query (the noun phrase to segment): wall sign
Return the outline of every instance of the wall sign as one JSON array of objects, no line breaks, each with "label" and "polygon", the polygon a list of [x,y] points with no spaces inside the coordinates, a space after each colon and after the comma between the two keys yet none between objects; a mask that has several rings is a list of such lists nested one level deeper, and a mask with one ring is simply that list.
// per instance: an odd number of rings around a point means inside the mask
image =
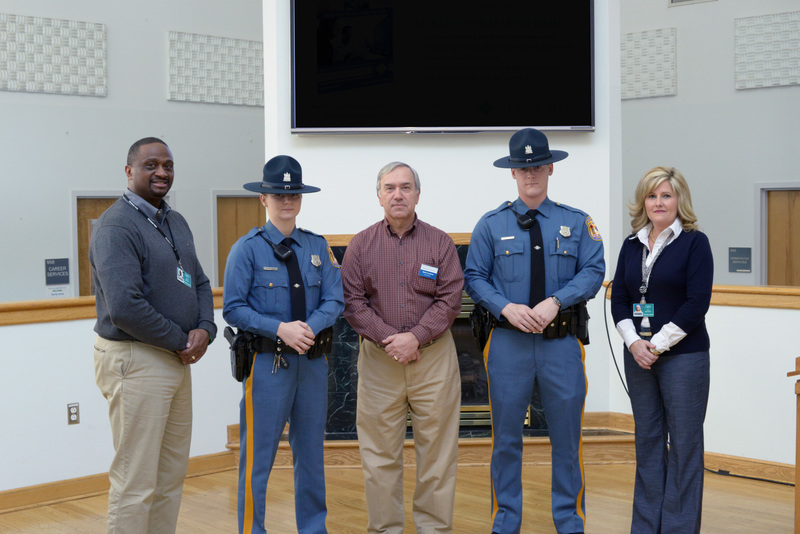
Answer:
[{"label": "wall sign", "polygon": [[68,296],[68,289],[70,281],[69,258],[63,258],[59,259],[45,259],[45,275],[47,294],[47,298],[58,298]]},{"label": "wall sign", "polygon": [[752,273],[751,248],[733,247],[729,247],[729,272],[744,273]]}]

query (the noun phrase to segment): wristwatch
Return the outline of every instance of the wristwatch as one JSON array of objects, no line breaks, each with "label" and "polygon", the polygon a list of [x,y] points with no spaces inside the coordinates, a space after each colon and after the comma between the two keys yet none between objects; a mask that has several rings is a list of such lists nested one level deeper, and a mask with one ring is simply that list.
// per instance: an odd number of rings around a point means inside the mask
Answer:
[{"label": "wristwatch", "polygon": [[551,297],[557,306],[560,308],[562,307],[562,304],[559,298],[554,295]]}]

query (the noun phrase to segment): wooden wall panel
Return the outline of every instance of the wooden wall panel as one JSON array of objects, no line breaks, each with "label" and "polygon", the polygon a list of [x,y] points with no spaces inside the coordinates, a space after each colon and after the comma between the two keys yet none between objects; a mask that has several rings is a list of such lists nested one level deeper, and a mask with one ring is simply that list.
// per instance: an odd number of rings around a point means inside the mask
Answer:
[{"label": "wooden wall panel", "polygon": [[254,227],[263,226],[266,222],[266,210],[262,205],[258,196],[250,196],[238,197],[217,197],[217,261],[218,283],[220,287],[224,285],[224,272],[228,254],[231,248],[236,241]]},{"label": "wooden wall panel", "polygon": [[768,285],[789,286],[800,286],[800,190],[775,190],[768,192],[768,241],[767,245],[768,275],[767,281]]},{"label": "wooden wall panel", "polygon": [[78,198],[77,202],[78,258],[79,296],[88,296],[93,295],[91,268],[88,255],[89,245],[91,234],[92,222],[99,218],[102,213],[116,201],[119,197],[107,198],[88,197],[90,198]]}]

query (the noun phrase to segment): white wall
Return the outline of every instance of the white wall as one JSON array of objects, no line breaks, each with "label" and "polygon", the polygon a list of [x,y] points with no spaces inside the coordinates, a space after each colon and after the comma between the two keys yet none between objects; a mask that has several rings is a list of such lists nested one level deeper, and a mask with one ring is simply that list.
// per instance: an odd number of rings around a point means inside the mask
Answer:
[{"label": "white wall", "polygon": [[72,294],[77,296],[78,261],[75,228],[74,197],[79,191],[118,196],[127,185],[124,168],[128,148],[135,140],[150,135],[161,137],[170,145],[176,162],[176,178],[170,195],[173,206],[186,217],[196,237],[199,258],[212,281],[215,277],[213,210],[212,188],[233,189],[252,179],[259,179],[264,159],[264,113],[261,107],[193,103],[168,101],[168,31],[175,31],[261,41],[261,3],[257,0],[216,1],[212,0],[143,0],[136,2],[30,0],[3,0],[0,13],[106,24],[108,97],[89,97],[0,91],[0,181],[3,187],[0,214],[1,242],[4,258],[0,265],[0,301],[30,300],[46,298],[44,260],[48,258],[70,258]]},{"label": "white wall", "polygon": [[[800,173],[796,154],[800,131],[800,85],[744,90],[736,90],[734,83],[734,20],[738,18],[800,11],[798,0],[724,0],[667,8],[668,1],[621,0],[621,32],[631,33],[664,28],[677,28],[677,96],[629,100],[622,102],[623,200],[631,201],[636,183],[647,170],[658,165],[676,166],[688,180],[700,225],[709,236],[715,260],[715,284],[760,285],[758,253],[766,253],[757,233],[755,182],[794,182],[800,190]],[[728,247],[752,247],[754,272],[750,273],[728,273]],[[619,232],[630,232],[627,217]],[[789,63],[783,67],[798,73]]]},{"label": "white wall", "polygon": [[794,464],[795,460],[796,396],[794,392],[795,378],[788,378],[786,374],[795,369],[795,357],[799,356],[796,342],[789,333],[796,332],[800,319],[800,311],[738,308],[732,307],[712,307],[707,319],[711,341],[711,390],[705,429],[707,450],[737,456]]},{"label": "white wall", "polygon": [[[94,320],[74,321],[0,327],[0,419],[3,423],[3,430],[0,434],[0,491],[107,472],[113,455],[113,446],[108,417],[108,404],[94,383],[93,345],[96,334],[92,331]],[[198,456],[226,451],[226,425],[238,423],[241,385],[231,377],[226,341],[222,338],[211,345],[201,361],[192,366],[193,382],[193,432],[190,456]],[[67,425],[67,404],[80,403],[80,424]],[[224,325],[220,309],[214,318],[218,325]]]}]

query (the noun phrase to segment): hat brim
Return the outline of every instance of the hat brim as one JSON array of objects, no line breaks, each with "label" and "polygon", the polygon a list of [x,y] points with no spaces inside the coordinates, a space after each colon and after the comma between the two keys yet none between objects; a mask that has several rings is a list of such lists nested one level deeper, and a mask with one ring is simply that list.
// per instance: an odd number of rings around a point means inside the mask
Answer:
[{"label": "hat brim", "polygon": [[243,186],[246,190],[262,194],[301,194],[312,193],[320,191],[321,189],[317,187],[306,185],[305,184],[300,188],[288,189],[272,187],[265,185],[263,181],[261,182],[253,182],[244,184]]},{"label": "hat brim", "polygon": [[550,150],[551,156],[548,158],[537,160],[531,160],[523,162],[519,161],[512,161],[512,157],[508,156],[496,160],[493,164],[494,166],[500,168],[525,168],[539,166],[557,162],[566,159],[568,156],[568,152],[559,150]]}]

